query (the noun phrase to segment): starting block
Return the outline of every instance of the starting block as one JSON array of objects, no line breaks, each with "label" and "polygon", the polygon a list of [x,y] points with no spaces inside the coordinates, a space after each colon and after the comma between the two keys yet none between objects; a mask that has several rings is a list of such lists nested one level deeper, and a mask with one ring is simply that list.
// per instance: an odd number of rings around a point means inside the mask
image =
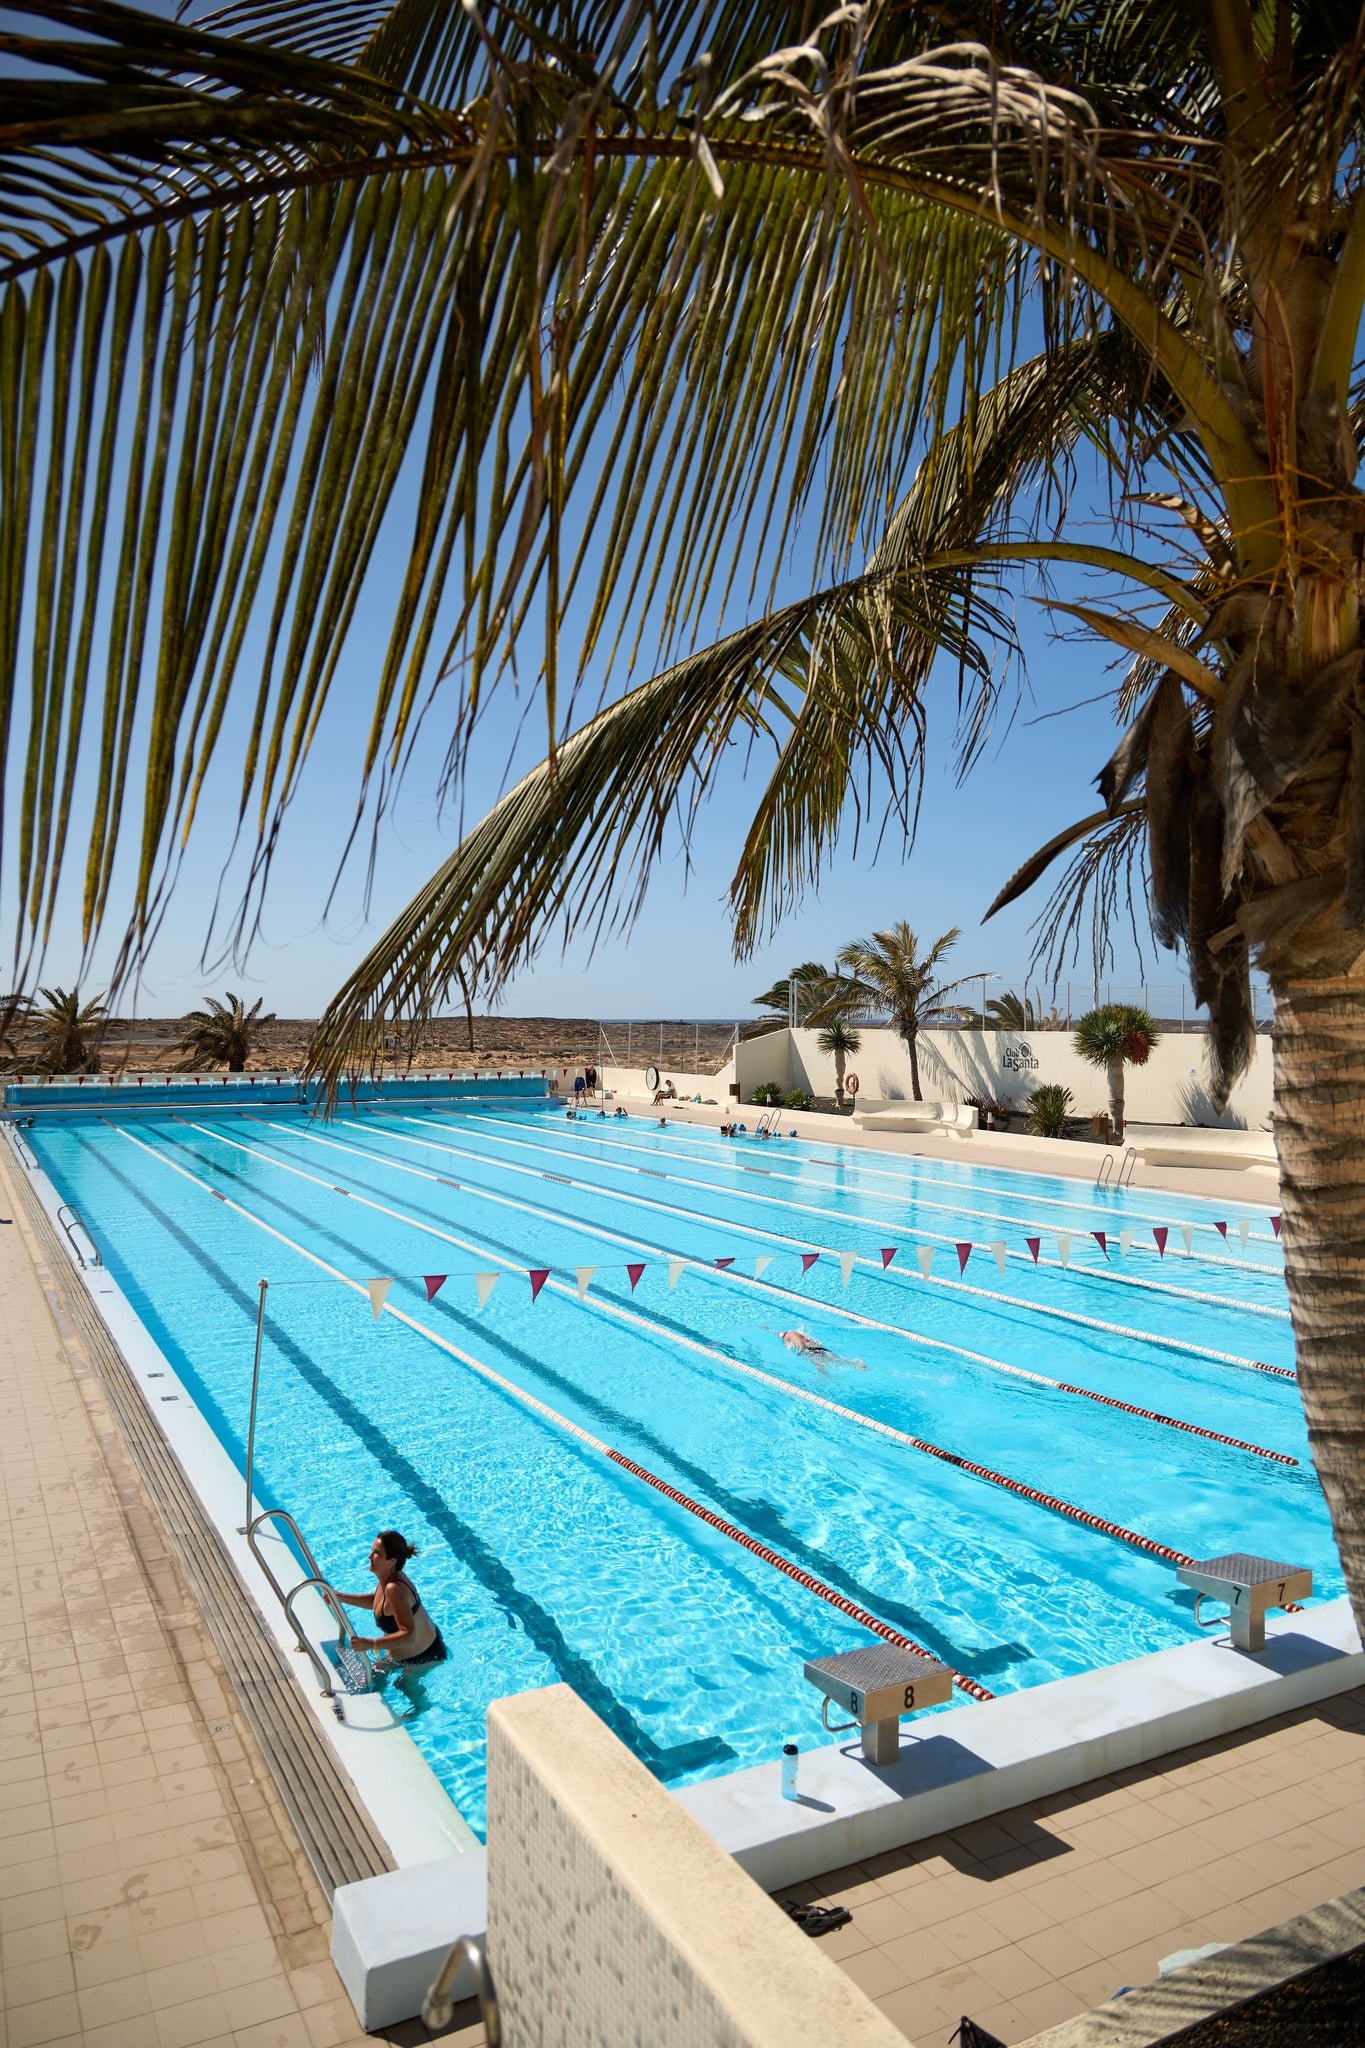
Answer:
[{"label": "starting block", "polygon": [[[859,1725],[863,1754],[869,1762],[883,1766],[895,1761],[899,1751],[899,1722],[902,1716],[950,1701],[954,1677],[949,1667],[929,1656],[885,1646],[875,1646],[805,1663],[803,1676],[823,1693],[822,1723],[833,1734]],[[843,1724],[831,1724],[827,1716],[831,1699],[854,1718]]]},{"label": "starting block", "polygon": [[1196,1591],[1195,1620],[1200,1627],[1219,1625],[1202,1621],[1199,1610],[1204,1597],[1228,1606],[1232,1641],[1241,1651],[1258,1652],[1265,1648],[1265,1613],[1311,1596],[1313,1584],[1312,1571],[1240,1552],[1176,1567],[1179,1580]]}]

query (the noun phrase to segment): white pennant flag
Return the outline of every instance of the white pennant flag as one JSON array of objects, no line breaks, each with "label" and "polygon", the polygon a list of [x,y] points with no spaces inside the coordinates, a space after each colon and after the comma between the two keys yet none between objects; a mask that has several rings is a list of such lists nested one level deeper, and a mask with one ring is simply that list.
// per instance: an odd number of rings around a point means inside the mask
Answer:
[{"label": "white pennant flag", "polygon": [[922,1276],[926,1280],[930,1277],[933,1255],[933,1246],[917,1246],[917,1257]]},{"label": "white pennant flag", "polygon": [[1130,1249],[1134,1235],[1133,1229],[1129,1228],[1120,1231],[1118,1235],[1118,1242],[1121,1255],[1126,1256]]},{"label": "white pennant flag", "polygon": [[772,1263],[773,1255],[756,1255],[754,1263],[754,1275],[755,1279],[761,1278],[762,1275]]},{"label": "white pennant flag", "polygon": [[587,1293],[589,1285],[596,1270],[595,1266],[584,1266],[575,1268],[578,1298],[583,1301]]},{"label": "white pennant flag", "polygon": [[668,1288],[671,1292],[676,1286],[688,1263],[684,1259],[674,1258],[669,1260],[668,1269]]},{"label": "white pennant flag", "polygon": [[1238,1225],[1239,1234],[1242,1252],[1245,1257],[1247,1250],[1252,1227],[1250,1219],[1242,1219]]},{"label": "white pennant flag", "polygon": [[1056,1238],[1057,1249],[1060,1261],[1064,1267],[1069,1266],[1069,1257],[1072,1240],[1071,1233],[1057,1233]]},{"label": "white pennant flag", "polygon": [[486,1272],[475,1275],[478,1298],[478,1304],[481,1309],[485,1306],[500,1276],[497,1272],[490,1273]]},{"label": "white pennant flag", "polygon": [[993,1241],[988,1244],[988,1248],[994,1257],[999,1274],[1004,1277],[1006,1269],[1006,1259],[1007,1249],[1005,1241]]},{"label": "white pennant flag", "polygon": [[852,1251],[843,1251],[838,1254],[843,1286],[846,1290],[852,1276],[857,1257],[856,1253]]},{"label": "white pennant flag", "polygon": [[367,1280],[365,1284],[368,1292],[375,1321],[379,1320],[389,1293],[394,1282],[392,1278],[377,1278]]},{"label": "white pennant flag", "polygon": [[1191,1255],[1194,1235],[1194,1226],[1182,1224],[1179,1227],[1187,1256]]}]

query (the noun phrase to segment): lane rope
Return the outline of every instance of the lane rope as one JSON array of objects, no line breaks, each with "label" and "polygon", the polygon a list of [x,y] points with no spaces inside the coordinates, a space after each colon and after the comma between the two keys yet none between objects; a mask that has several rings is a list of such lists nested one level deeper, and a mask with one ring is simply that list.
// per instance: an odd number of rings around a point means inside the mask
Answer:
[{"label": "lane rope", "polygon": [[[933,1653],[710,1510],[580,1426],[388,1300],[382,1310],[592,1450],[636,1476],[825,1602],[894,1646],[931,1658]],[[365,1298],[368,1294],[363,1282],[354,1280],[232,1199],[219,1195],[229,1208]],[[212,1196],[219,1194],[209,1184],[141,1139],[103,1118],[108,1127]],[[975,1700],[987,1702],[996,1696],[974,1679],[953,1670],[953,1685]]]},{"label": "lane rope", "polygon": [[[1136,1342],[1292,1381],[1296,1379],[1295,1370],[1203,1346],[1196,1346],[1184,1340],[1134,1329],[1071,1311],[1032,1305],[1025,1300],[931,1273],[926,1278],[929,1284],[1054,1317]],[[468,1151],[454,1144],[441,1144],[406,1137],[393,1131],[394,1140],[417,1148],[465,1159],[485,1167],[538,1179],[549,1178],[564,1180],[565,1176],[547,1175],[540,1169],[523,1166],[511,1161],[489,1159],[486,1155]],[[570,1179],[564,1183],[601,1199],[627,1199],[637,1205],[691,1221],[698,1221],[698,1212],[631,1191],[627,1197],[621,1190],[601,1186],[588,1181]],[[809,1249],[803,1241],[790,1238],[779,1232],[764,1230],[728,1219],[718,1219],[707,1213],[704,1221],[771,1243],[779,1243],[801,1251]],[[821,1307],[860,1323],[866,1327],[888,1330],[930,1345],[940,1345],[940,1341],[901,1326],[894,1325],[822,1302]],[[716,1189],[677,1175],[677,1184],[720,1195],[722,1199],[756,1202],[767,1205],[768,1198],[740,1190]],[[1007,1372],[1022,1373],[1024,1369],[954,1346],[944,1347]],[[868,1267],[876,1278],[886,1278],[886,1270],[880,1260],[854,1253],[856,1263]],[[547,1148],[512,1140],[506,1141],[521,1150],[544,1152]],[[632,1172],[638,1170],[602,1164],[601,1171]],[[778,1201],[775,1205],[800,1209],[805,1205]],[[341,1119],[346,1128],[365,1129],[348,1119]],[[615,1235],[593,1224],[592,1230],[608,1237]],[[632,1243],[636,1241],[616,1238],[616,1242]],[[326,1143],[330,1141],[312,1138],[311,1142]],[[828,1212],[809,1210],[812,1214],[823,1215]],[[807,1298],[793,1295],[791,1299],[801,1301]],[[676,1177],[659,1174],[658,1178],[671,1179]],[[392,1165],[401,1169],[401,1163],[393,1160]],[[366,1152],[366,1156],[385,1156]],[[431,1128],[425,1124],[419,1124],[419,1128]],[[826,1253],[837,1258],[839,1253]],[[549,1156],[560,1157],[556,1151]]]},{"label": "lane rope", "polygon": [[[725,1365],[830,1411],[918,1451],[938,1458],[1071,1517],[1085,1525],[1133,1543],[1137,1547],[1183,1562],[1191,1562],[1187,1557],[1119,1525],[1107,1521],[983,1466],[976,1465],[938,1446],[850,1409],[713,1350],[696,1340],[686,1338],[676,1339],[674,1333],[660,1330],[651,1320],[597,1297],[590,1298],[590,1305],[603,1309],[667,1339],[683,1342],[686,1346]],[[187,1126],[212,1140],[217,1140],[324,1188],[329,1185],[305,1170],[275,1156],[187,1122]],[[473,1250],[466,1240],[365,1197],[352,1195],[352,1199],[434,1237]],[[298,1133],[311,1141],[354,1153],[370,1160],[383,1158],[362,1148],[346,1146],[337,1141],[323,1140],[306,1133]],[[402,1166],[402,1162],[387,1162],[426,1181],[436,1181],[438,1177],[424,1170]],[[577,1300],[576,1291],[552,1279],[547,1283],[566,1299]],[[495,1262],[516,1271],[526,1271],[501,1255],[488,1253]],[[500,1197],[504,1205],[538,1214],[532,1205],[520,1204],[507,1197]],[[271,1120],[271,1128],[289,1130],[288,1126],[279,1126]],[[696,1270],[711,1274],[715,1268],[703,1267]],[[752,1281],[747,1283],[767,1288],[768,1283]],[[734,1275],[743,1281],[748,1276]],[[772,1290],[785,1294],[786,1290]]]},{"label": "lane rope", "polygon": [[[1273,1305],[1248,1301],[1115,1270],[1109,1265],[1074,1267],[1043,1257],[1034,1262],[1028,1254],[1007,1247],[1007,1257],[1073,1275],[1118,1284],[1237,1311],[1290,1320],[1290,1312]],[[914,1198],[913,1207],[1005,1224],[1024,1235],[1028,1226],[1018,1218],[956,1204],[937,1203]],[[659,1157],[658,1150],[607,1137],[590,1128],[570,1142],[575,1149],[589,1142],[617,1152],[632,1151],[646,1157]],[[527,1149],[552,1150],[545,1145],[531,1146],[505,1136],[507,1120],[471,1112],[464,1120],[471,1124],[487,1125],[500,1136],[501,1142]],[[1284,1277],[1279,1269],[1265,1268],[1230,1259],[1221,1261],[1210,1254],[1189,1255],[1243,1271],[1262,1272],[1275,1279]],[[657,1177],[673,1179],[683,1185],[703,1187],[718,1194],[738,1197],[747,1191],[690,1180],[686,1176],[665,1174],[654,1168]],[[752,1175],[783,1180],[801,1186],[801,1175],[784,1173],[779,1169],[740,1166],[738,1170]],[[925,1236],[947,1244],[957,1242],[950,1233],[931,1232],[911,1219],[910,1227]],[[734,1163],[724,1157],[718,1162],[685,1152],[684,1162],[709,1167]],[[901,1198],[880,1194],[873,1190],[853,1190],[863,1198],[890,1203]],[[421,1125],[423,1120],[394,1111],[381,1110],[376,1115]],[[846,1222],[855,1220],[825,1209],[810,1209],[811,1213]],[[530,1132],[536,1125],[515,1121],[515,1129]],[[553,1157],[567,1157],[562,1145],[553,1146]],[[1059,1235],[1052,1225],[1041,1226],[1041,1234]],[[857,1218],[860,1227],[877,1228],[877,1223]],[[646,1172],[650,1169],[624,1167],[616,1170]],[[1061,1235],[1083,1235],[1076,1231]],[[557,1136],[557,1124],[550,1129]],[[1022,1201],[1024,1197],[1005,1197]]]}]

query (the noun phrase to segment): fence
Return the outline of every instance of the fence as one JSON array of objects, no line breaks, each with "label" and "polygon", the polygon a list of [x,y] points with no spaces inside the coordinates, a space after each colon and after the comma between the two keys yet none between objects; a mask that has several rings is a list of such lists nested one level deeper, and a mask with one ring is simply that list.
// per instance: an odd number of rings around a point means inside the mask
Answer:
[{"label": "fence", "polygon": [[742,1026],[734,1022],[695,1020],[603,1020],[599,1022],[598,1068],[630,1071],[657,1065],[661,1074],[672,1068],[695,1077],[715,1077],[732,1062]]}]

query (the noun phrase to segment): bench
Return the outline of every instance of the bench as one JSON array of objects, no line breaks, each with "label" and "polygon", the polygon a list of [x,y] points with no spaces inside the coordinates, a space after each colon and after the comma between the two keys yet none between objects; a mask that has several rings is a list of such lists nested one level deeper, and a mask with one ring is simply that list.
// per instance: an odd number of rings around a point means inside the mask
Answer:
[{"label": "bench", "polygon": [[854,1120],[862,1129],[894,1131],[943,1131],[959,1137],[967,1137],[977,1129],[978,1111],[970,1106],[936,1102],[915,1103],[907,1102],[890,1107],[856,1111]]},{"label": "bench", "polygon": [[[877,1766],[893,1763],[899,1754],[899,1718],[951,1700],[953,1680],[951,1669],[933,1657],[883,1644],[805,1663],[803,1676],[823,1693],[822,1722],[827,1731],[835,1734],[856,1725],[860,1728],[863,1756]],[[830,1699],[854,1717],[849,1722],[831,1725],[827,1716]]]},{"label": "bench", "polygon": [[1312,1571],[1240,1552],[1176,1567],[1179,1580],[1196,1591],[1195,1620],[1201,1628],[1220,1625],[1202,1621],[1199,1610],[1202,1599],[1210,1598],[1228,1606],[1233,1646],[1252,1653],[1265,1649],[1265,1614],[1272,1609],[1282,1608],[1312,1595]]},{"label": "bench", "polygon": [[1243,1170],[1254,1167],[1277,1167],[1278,1160],[1271,1132],[1229,1129],[1127,1125],[1123,1142],[1147,1165],[1184,1165]]}]

